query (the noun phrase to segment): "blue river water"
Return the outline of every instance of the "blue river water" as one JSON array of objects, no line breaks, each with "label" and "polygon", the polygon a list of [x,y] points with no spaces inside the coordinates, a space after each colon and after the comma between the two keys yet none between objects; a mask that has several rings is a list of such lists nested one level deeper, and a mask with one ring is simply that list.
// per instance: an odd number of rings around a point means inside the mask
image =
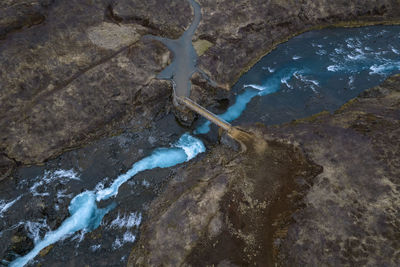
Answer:
[{"label": "blue river water", "polygon": [[114,202],[105,208],[98,208],[96,202],[107,199],[118,194],[118,190],[121,185],[138,173],[148,169],[159,168],[166,168],[191,160],[199,154],[205,152],[205,147],[201,140],[184,133],[176,144],[169,148],[161,148],[157,149],[149,156],[135,163],[130,170],[116,179],[109,187],[96,191],[86,191],[73,198],[68,209],[71,216],[66,219],[59,228],[46,234],[43,239],[36,243],[34,249],[24,256],[16,259],[8,266],[24,266],[40,252],[44,248],[80,230],[91,231],[97,228],[100,224],[103,218],[109,211],[115,207]]},{"label": "blue river water", "polygon": [[[242,76],[233,89],[236,94],[230,107],[219,116],[228,121],[246,122],[257,121],[268,123],[280,122],[310,115],[325,109],[332,111],[364,90],[380,83],[389,75],[400,72],[400,26],[377,26],[355,29],[330,29],[305,33],[283,44],[262,59],[247,73]],[[100,202],[112,201],[118,194],[119,188],[134,176],[146,170],[171,167],[189,161],[207,150],[201,139],[185,133],[170,147],[156,149],[149,155],[134,163],[129,170],[115,179],[108,187],[98,186],[91,190],[87,190],[73,197],[68,208],[69,215],[57,229],[48,231],[42,238],[35,238],[34,248],[26,254],[13,260],[9,266],[24,266],[34,258],[43,248],[69,237],[78,232],[89,232],[99,227],[105,215],[117,206],[113,201],[104,207],[100,207]],[[51,183],[53,177],[66,177],[70,180],[79,180],[79,175],[74,172],[60,171],[50,175],[44,175],[38,183],[29,188],[33,197],[48,194],[38,191],[39,186]],[[139,225],[142,219],[133,214],[125,221],[119,216],[110,224]],[[20,197],[8,202],[0,200],[0,217],[6,216],[14,204],[20,201]],[[210,122],[201,122],[194,134],[206,134],[210,129]],[[124,235],[123,239],[134,243],[135,236]]]},{"label": "blue river water", "polygon": [[[232,89],[239,94],[231,101],[235,103],[219,116],[230,123],[242,116],[237,123],[262,122],[269,124],[280,123],[312,115],[323,110],[333,111],[352,98],[356,97],[359,93],[368,88],[378,85],[389,76],[400,71],[400,26],[375,26],[371,27],[348,29],[327,29],[309,32],[296,37],[281,45],[264,57],[247,73],[242,76]],[[194,133],[205,134],[210,131],[210,122],[206,121]],[[252,103],[247,109],[247,104]]]}]

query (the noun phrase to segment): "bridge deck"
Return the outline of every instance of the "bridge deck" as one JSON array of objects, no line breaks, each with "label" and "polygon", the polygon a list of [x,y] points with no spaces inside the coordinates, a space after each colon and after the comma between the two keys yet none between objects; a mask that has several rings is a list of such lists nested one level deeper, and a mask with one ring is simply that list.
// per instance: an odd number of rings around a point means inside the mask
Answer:
[{"label": "bridge deck", "polygon": [[220,118],[214,114],[190,99],[186,97],[176,97],[177,102],[183,104],[189,108],[202,116],[208,120],[222,128],[227,131],[230,132],[232,128],[231,124]]}]

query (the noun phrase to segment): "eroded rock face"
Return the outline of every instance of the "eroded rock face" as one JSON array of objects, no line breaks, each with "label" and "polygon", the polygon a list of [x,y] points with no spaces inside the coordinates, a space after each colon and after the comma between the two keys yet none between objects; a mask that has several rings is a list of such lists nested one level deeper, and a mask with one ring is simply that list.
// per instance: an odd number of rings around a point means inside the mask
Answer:
[{"label": "eroded rock face", "polygon": [[198,266],[202,265],[219,266],[324,266],[348,265],[395,266],[400,265],[398,226],[400,222],[399,198],[400,120],[400,74],[389,79],[380,86],[369,90],[343,106],[333,114],[326,112],[284,125],[268,128],[260,124],[251,128],[251,138],[241,138],[247,148],[246,152],[236,152],[222,145],[214,147],[209,154],[177,175],[169,184],[164,193],[151,205],[147,222],[143,225],[140,240],[132,252],[128,266]]},{"label": "eroded rock face", "polygon": [[[129,1],[112,2],[104,0],[87,2],[77,1],[37,0],[26,3],[10,0],[0,3],[0,117],[0,152],[24,164],[40,163],[59,154],[63,151],[91,141],[102,135],[109,135],[127,128],[137,129],[145,126],[147,122],[169,111],[171,88],[169,83],[155,80],[155,75],[166,66],[170,59],[170,53],[165,47],[154,41],[144,41],[141,37],[147,34],[178,38],[189,25],[192,18],[192,11],[188,2],[175,0]],[[358,20],[375,22],[398,21],[400,10],[398,1],[302,1],[213,1],[201,0],[203,19],[197,32],[196,47],[201,55],[198,65],[219,84],[206,91],[207,96],[201,96],[203,102],[209,105],[222,88],[228,88],[243,70],[277,43],[296,33],[317,25],[326,25],[342,21]],[[198,100],[199,94],[193,93],[194,100]]]}]

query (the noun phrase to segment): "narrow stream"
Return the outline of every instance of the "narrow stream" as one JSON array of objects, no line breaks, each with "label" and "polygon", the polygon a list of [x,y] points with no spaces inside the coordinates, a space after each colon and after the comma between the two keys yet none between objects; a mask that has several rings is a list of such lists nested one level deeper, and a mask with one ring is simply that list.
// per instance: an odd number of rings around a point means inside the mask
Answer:
[{"label": "narrow stream", "polygon": [[[188,134],[174,123],[170,116],[160,120],[158,126],[139,134],[129,133],[100,141],[85,148],[67,153],[41,167],[36,166],[19,169],[15,179],[3,182],[0,193],[0,244],[2,263],[7,266],[23,266],[27,264],[40,263],[44,265],[72,265],[117,266],[124,265],[133,243],[137,238],[138,228],[152,199],[159,193],[176,165],[190,161],[206,150],[203,141]],[[239,123],[261,121],[268,124],[279,123],[306,116],[325,110],[332,111],[364,90],[380,83],[391,74],[400,72],[400,26],[378,26],[354,29],[327,29],[303,34],[282,45],[265,57],[240,79],[233,89],[232,105],[220,116],[226,120]],[[210,130],[209,123],[201,120],[195,134],[205,134]],[[176,78],[169,66],[167,71],[161,73],[162,78]],[[54,245],[49,252],[37,257],[40,251],[50,245]],[[189,29],[193,35],[195,29],[192,25]]]}]

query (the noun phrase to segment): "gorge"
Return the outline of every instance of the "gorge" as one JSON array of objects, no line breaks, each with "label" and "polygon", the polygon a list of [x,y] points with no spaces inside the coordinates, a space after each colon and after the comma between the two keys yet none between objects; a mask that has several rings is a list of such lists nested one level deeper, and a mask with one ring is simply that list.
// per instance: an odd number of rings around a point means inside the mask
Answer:
[{"label": "gorge", "polygon": [[[396,138],[397,114],[396,89],[389,89],[398,83],[398,78],[391,78],[379,89],[378,85],[391,75],[400,72],[399,50],[400,28],[396,26],[375,26],[355,29],[329,29],[307,32],[279,46],[263,58],[233,86],[232,93],[216,90],[220,102],[211,101],[210,109],[226,120],[241,125],[258,122],[268,125],[282,124],[266,131],[247,126],[247,130],[269,143],[272,152],[257,152],[257,146],[246,155],[239,153],[235,161],[229,148],[216,143],[215,131],[207,135],[210,129],[208,122],[197,121],[193,130],[197,137],[186,134],[187,128],[181,127],[171,114],[160,116],[152,126],[139,130],[129,130],[110,138],[105,137],[80,149],[66,152],[42,166],[19,166],[10,179],[3,180],[0,192],[0,214],[2,221],[0,232],[3,265],[21,266],[40,253],[35,262],[52,265],[62,262],[74,265],[71,259],[91,265],[126,263],[133,242],[140,238],[129,260],[129,264],[140,265],[172,264],[186,262],[195,265],[209,249],[200,235],[197,240],[185,240],[186,233],[216,224],[213,238],[217,238],[223,225],[217,202],[226,194],[233,194],[225,188],[240,184],[229,178],[229,167],[222,167],[232,162],[232,172],[242,161],[244,168],[261,166],[266,159],[278,162],[277,169],[271,168],[271,176],[265,182],[259,173],[255,175],[270,198],[276,193],[265,187],[280,177],[282,170],[291,169],[285,177],[304,176],[307,185],[322,172],[318,165],[326,166],[315,159],[316,148],[309,145],[304,132],[315,132],[302,125],[308,120],[281,125],[292,120],[304,118],[326,110],[328,111],[310,119],[310,123],[324,123],[342,114],[360,101],[370,111],[350,113],[339,122],[323,126],[317,131],[322,135],[333,135],[338,129],[329,133],[329,129],[357,116],[362,123],[352,125],[356,131],[363,131],[374,123],[381,124]],[[185,208],[178,205],[182,199],[180,186],[187,191],[187,197],[203,186],[202,180],[217,197],[210,205],[209,224],[199,219],[199,226],[177,228],[184,232],[181,241],[189,242],[189,251],[175,245],[176,251],[169,250],[175,243],[156,239],[151,234],[159,231],[172,207],[177,209],[169,215],[173,217]],[[214,72],[204,66],[207,59],[199,55],[199,64],[185,69],[187,73],[179,84],[186,84],[196,66],[201,72],[192,78],[193,87],[192,96],[202,104],[207,103],[207,99],[198,95],[202,92],[200,87],[224,87],[220,69]],[[221,254],[210,258],[210,264],[218,263],[247,264],[254,258],[260,262],[280,261],[276,255],[245,257],[227,260],[219,258],[224,252],[221,247]],[[163,59],[164,71],[157,66],[158,78],[180,78],[171,73],[183,74]],[[150,48],[168,55],[168,51],[153,40],[146,40]],[[395,173],[385,174],[387,186],[396,191]],[[304,142],[305,148],[293,148],[285,142],[294,138]],[[368,88],[376,88],[347,105],[341,106]],[[262,243],[262,248],[275,249],[270,243],[280,239],[276,237]],[[213,167],[189,178],[192,169],[203,170],[209,163]],[[391,103],[386,111],[379,105],[380,98]],[[178,216],[167,223],[172,225],[186,222]],[[151,80],[151,84],[167,88],[169,83]],[[371,107],[359,99],[379,99]],[[269,207],[262,200],[255,204],[250,201],[250,206]],[[286,165],[278,157],[287,157],[294,166]],[[353,139],[368,144],[361,137],[346,133]],[[139,236],[139,226],[144,222],[144,234]],[[118,20],[122,14],[115,11],[111,17]],[[14,150],[18,162],[23,154]],[[288,177],[288,190],[295,187]],[[233,67],[230,72],[234,77],[238,68]],[[118,65],[130,64],[119,58]],[[204,25],[199,20],[201,33],[205,31]],[[162,251],[156,244],[167,244]],[[35,163],[35,156],[25,162]],[[243,248],[256,244],[249,241]],[[196,34],[190,26],[190,37]],[[239,197],[237,201],[245,203],[246,199]],[[157,207],[163,198],[166,204]],[[293,211],[284,205],[282,210]],[[270,172],[262,167],[263,174]],[[303,132],[295,127],[305,127]],[[303,149],[310,155],[304,157]],[[178,188],[170,189],[174,183]],[[93,258],[101,254],[100,260]],[[204,154],[206,147],[211,151]],[[244,235],[236,238],[245,240]],[[206,11],[205,22],[209,19]],[[152,256],[146,259],[149,251]],[[325,144],[323,139],[317,142]],[[200,185],[191,187],[200,181]]]}]

